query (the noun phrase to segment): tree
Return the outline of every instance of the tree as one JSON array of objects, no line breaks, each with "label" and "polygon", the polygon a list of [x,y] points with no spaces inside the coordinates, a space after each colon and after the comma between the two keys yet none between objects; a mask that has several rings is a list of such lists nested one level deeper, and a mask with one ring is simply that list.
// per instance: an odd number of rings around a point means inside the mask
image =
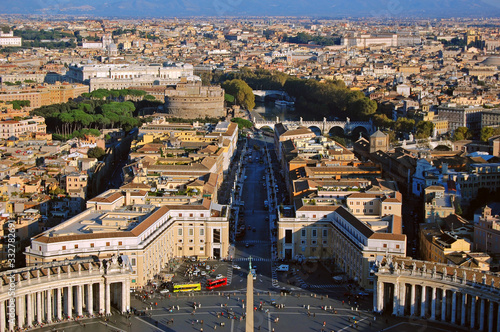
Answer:
[{"label": "tree", "polygon": [[422,121],[417,124],[416,138],[420,139],[425,138],[432,136],[434,128],[434,124],[432,122],[428,121]]},{"label": "tree", "polygon": [[222,86],[226,92],[230,94],[235,97],[236,103],[248,110],[254,109],[255,105],[255,97],[252,90],[248,84],[244,81],[240,79],[234,79],[226,82]]},{"label": "tree", "polygon": [[486,142],[493,136],[495,136],[500,135],[500,127],[494,128],[488,127],[484,127],[481,129],[480,136],[481,141]]},{"label": "tree", "polygon": [[245,119],[239,118],[234,118],[230,121],[237,123],[240,130],[244,128],[251,128],[253,125],[254,124],[250,121]]},{"label": "tree", "polygon": [[97,158],[98,160],[102,160],[100,159],[105,156],[106,153],[105,152],[101,147],[96,147],[94,148],[90,148],[87,153],[87,156],[90,158]]},{"label": "tree", "polygon": [[470,139],[472,136],[472,135],[466,127],[458,127],[455,131],[453,135],[453,139],[454,141]]},{"label": "tree", "polygon": [[374,114],[372,118],[373,122],[373,124],[377,127],[386,128],[390,128],[394,125],[394,121],[393,121],[386,116],[388,115],[382,114]]},{"label": "tree", "polygon": [[415,122],[413,119],[409,119],[404,117],[399,117],[401,118],[398,118],[395,124],[395,127],[396,131],[407,133],[412,132],[414,128],[415,124]]}]

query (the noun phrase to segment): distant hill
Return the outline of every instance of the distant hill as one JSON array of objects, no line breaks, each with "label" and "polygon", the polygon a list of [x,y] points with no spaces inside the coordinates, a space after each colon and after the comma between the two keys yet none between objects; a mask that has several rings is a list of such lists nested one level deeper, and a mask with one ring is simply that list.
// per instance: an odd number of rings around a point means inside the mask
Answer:
[{"label": "distant hill", "polygon": [[1,11],[5,14],[17,13],[24,14],[41,13],[50,14],[89,14],[99,16],[165,17],[202,16],[315,16],[330,17],[428,17],[432,18],[447,17],[492,17],[500,15],[500,0],[374,0],[370,1],[366,0],[273,0],[269,1],[261,0],[134,0],[110,0],[106,1],[94,0],[25,0],[17,2],[10,2],[9,6],[5,6]]}]

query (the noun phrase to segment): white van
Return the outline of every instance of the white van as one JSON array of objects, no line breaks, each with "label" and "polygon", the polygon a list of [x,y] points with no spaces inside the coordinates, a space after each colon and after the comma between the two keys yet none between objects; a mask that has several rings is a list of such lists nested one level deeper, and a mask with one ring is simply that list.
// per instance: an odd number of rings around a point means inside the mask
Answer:
[{"label": "white van", "polygon": [[275,270],[278,272],[288,272],[289,270],[289,265],[281,264],[283,265],[277,266],[279,267]]}]

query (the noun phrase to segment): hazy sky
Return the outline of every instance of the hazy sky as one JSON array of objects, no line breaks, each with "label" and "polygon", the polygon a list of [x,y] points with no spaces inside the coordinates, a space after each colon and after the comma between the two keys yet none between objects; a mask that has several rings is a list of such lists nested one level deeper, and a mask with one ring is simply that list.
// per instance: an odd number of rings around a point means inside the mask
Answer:
[{"label": "hazy sky", "polygon": [[362,16],[367,17],[381,17],[390,18],[411,16],[426,17],[475,16],[500,17],[500,0],[272,0],[268,1],[264,0],[20,0],[16,1],[0,0],[0,13],[90,14],[101,16],[129,16],[140,17],[151,16],[158,17],[165,16],[169,17],[196,16],[241,16],[252,15],[265,16],[269,15],[298,16],[304,15],[328,17]]}]

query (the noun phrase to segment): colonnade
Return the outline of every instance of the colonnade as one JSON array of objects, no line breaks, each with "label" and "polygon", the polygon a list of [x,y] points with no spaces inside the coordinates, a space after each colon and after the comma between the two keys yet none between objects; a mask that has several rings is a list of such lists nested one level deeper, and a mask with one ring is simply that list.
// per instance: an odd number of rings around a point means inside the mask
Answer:
[{"label": "colonnade", "polygon": [[[500,280],[498,276],[469,269],[463,269],[451,267],[430,262],[410,261],[411,265],[405,265],[403,259],[395,259],[396,261],[379,268],[374,289],[374,311],[390,313],[396,316],[410,316],[446,322],[482,331],[495,332],[500,332],[500,291],[498,287]],[[430,265],[432,269],[426,269]],[[480,281],[476,282],[477,277]]]},{"label": "colonnade", "polygon": [[128,270],[121,267],[110,264],[105,268],[102,264],[91,262],[78,262],[66,261],[61,263],[55,262],[34,267],[8,271],[0,274],[0,332],[13,331],[17,328],[21,329],[77,317],[99,315],[110,315],[112,305],[122,312],[130,311],[130,282]]}]

